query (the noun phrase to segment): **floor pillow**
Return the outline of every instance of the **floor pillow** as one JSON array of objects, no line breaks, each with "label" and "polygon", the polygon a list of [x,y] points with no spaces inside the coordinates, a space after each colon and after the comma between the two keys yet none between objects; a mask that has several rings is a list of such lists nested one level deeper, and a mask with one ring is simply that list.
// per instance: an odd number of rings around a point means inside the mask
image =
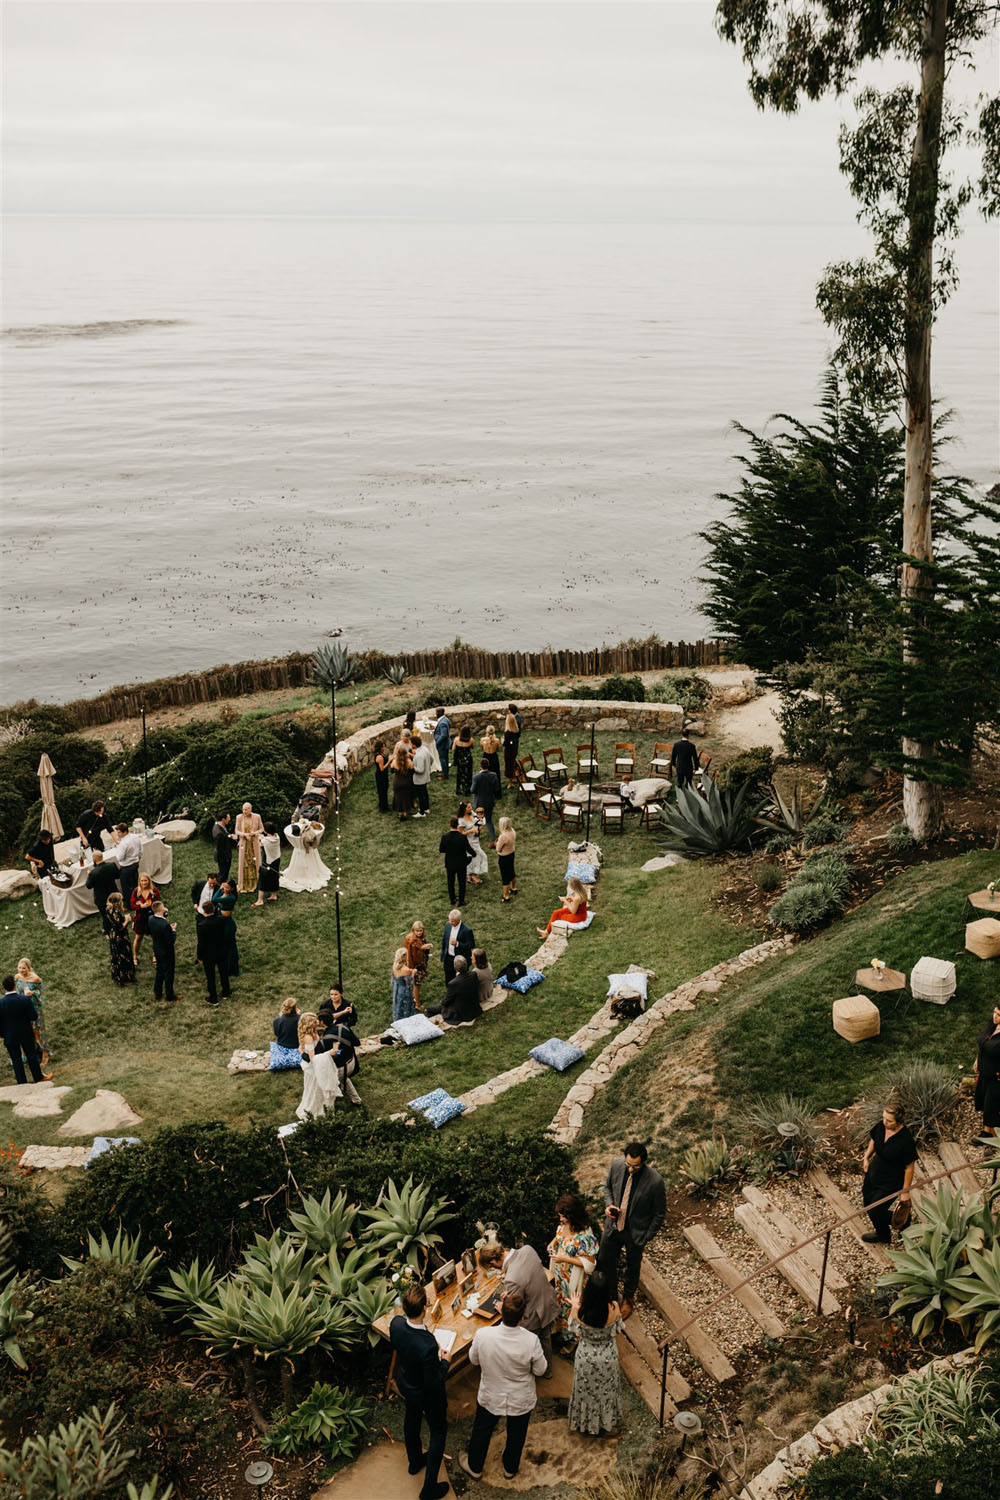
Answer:
[{"label": "floor pillow", "polygon": [[128,1144],[140,1144],[140,1138],[130,1137],[109,1138],[102,1136],[95,1136],[93,1143],[85,1165],[88,1169],[103,1155],[113,1148]]},{"label": "floor pillow", "polygon": [[586,885],[593,885],[598,877],[598,869],[594,865],[585,863],[579,861],[571,860],[568,864],[565,878],[567,882],[572,878],[576,878]]},{"label": "floor pillow", "polygon": [[554,1037],[531,1049],[530,1056],[536,1061],[561,1073],[584,1058],[586,1053],[577,1046],[569,1042]]},{"label": "floor pillow", "polygon": [[302,1058],[300,1051],[294,1048],[287,1048],[272,1040],[270,1047],[268,1070],[276,1071],[299,1068]]},{"label": "floor pillow", "polygon": [[583,922],[569,922],[562,920],[557,920],[552,922],[552,930],[568,933],[583,931],[589,927],[594,919],[595,913],[589,910],[587,916]]},{"label": "floor pillow", "polygon": [[453,1097],[443,1088],[439,1088],[410,1102],[408,1107],[421,1114],[434,1128],[438,1128],[465,1111],[465,1106],[461,1101]]},{"label": "floor pillow", "polygon": [[498,986],[524,994],[544,980],[545,974],[529,968],[524,976],[514,981],[509,981],[502,975],[497,979]]},{"label": "floor pillow", "polygon": [[643,1000],[647,1000],[648,986],[648,975],[642,972],[614,973],[608,976],[609,986],[606,998],[612,999],[619,995],[640,996]]},{"label": "floor pillow", "polygon": [[425,1014],[416,1014],[393,1022],[387,1033],[397,1036],[409,1046],[440,1039],[443,1033]]}]

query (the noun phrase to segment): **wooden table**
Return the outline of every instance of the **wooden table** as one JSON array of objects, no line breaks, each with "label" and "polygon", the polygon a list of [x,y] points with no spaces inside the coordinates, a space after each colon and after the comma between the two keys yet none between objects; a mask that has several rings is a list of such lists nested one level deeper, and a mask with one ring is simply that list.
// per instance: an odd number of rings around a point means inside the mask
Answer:
[{"label": "wooden table", "polygon": [[[427,1309],[424,1315],[426,1326],[431,1332],[453,1330],[456,1336],[448,1357],[450,1361],[448,1375],[454,1374],[468,1363],[468,1356],[474,1336],[479,1329],[497,1323],[501,1318],[498,1310],[490,1319],[478,1316],[465,1317],[462,1310],[452,1310],[451,1303],[457,1293],[458,1283],[454,1281],[441,1295],[441,1316],[435,1321],[430,1315],[437,1297],[432,1280],[424,1288],[427,1298]],[[481,1301],[502,1285],[502,1275],[497,1272],[488,1273],[477,1267],[475,1289]],[[377,1319],[372,1326],[384,1340],[389,1341],[389,1328],[392,1318],[400,1314],[401,1309],[394,1308],[391,1312]],[[387,1393],[394,1375],[396,1355],[393,1351],[387,1385]],[[460,1271],[458,1280],[462,1279]]]},{"label": "wooden table", "polygon": [[906,988],[907,982],[905,973],[888,968],[881,971],[881,977],[871,966],[857,970],[855,977],[855,983],[858,988],[866,991],[872,996],[897,992]]},{"label": "wooden table", "polygon": [[1000,895],[996,891],[991,902],[989,891],[985,888],[967,895],[967,905],[984,916],[993,916],[1000,920]]}]

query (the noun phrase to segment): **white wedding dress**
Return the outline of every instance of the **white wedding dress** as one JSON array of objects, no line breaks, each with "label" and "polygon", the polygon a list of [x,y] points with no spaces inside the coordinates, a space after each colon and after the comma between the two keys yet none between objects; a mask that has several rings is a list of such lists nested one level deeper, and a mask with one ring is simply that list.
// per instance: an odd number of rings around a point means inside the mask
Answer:
[{"label": "white wedding dress", "polygon": [[323,827],[314,828],[311,824],[300,824],[300,834],[293,833],[291,825],[285,828],[285,836],[293,851],[288,865],[280,877],[279,884],[283,889],[294,892],[307,892],[320,890],[330,882],[333,873],[321,859],[317,846],[324,833]]},{"label": "white wedding dress", "polygon": [[311,1061],[304,1059],[300,1064],[303,1075],[303,1092],[301,1101],[296,1111],[297,1119],[321,1118],[327,1110],[333,1111],[337,1099],[343,1096],[333,1053],[326,1052],[314,1055]]}]

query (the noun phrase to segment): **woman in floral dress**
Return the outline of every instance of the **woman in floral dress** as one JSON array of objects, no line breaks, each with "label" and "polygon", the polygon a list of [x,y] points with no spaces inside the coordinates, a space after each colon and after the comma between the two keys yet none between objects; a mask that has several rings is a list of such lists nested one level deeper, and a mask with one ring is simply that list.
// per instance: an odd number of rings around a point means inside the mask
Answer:
[{"label": "woman in floral dress", "polygon": [[559,1308],[553,1331],[556,1340],[569,1340],[568,1320],[574,1295],[580,1291],[586,1279],[594,1270],[598,1253],[598,1240],[590,1226],[586,1207],[581,1198],[573,1193],[560,1198],[555,1205],[558,1221],[555,1237],[547,1246],[553,1275],[553,1288],[557,1297]]},{"label": "woman in floral dress", "polygon": [[463,726],[454,742],[452,753],[456,779],[455,790],[459,796],[468,796],[471,792],[473,773],[473,741],[470,726]]},{"label": "woman in floral dress", "polygon": [[15,980],[18,993],[29,996],[34,1003],[37,1014],[37,1021],[35,1025],[36,1042],[41,1052],[41,1064],[44,1069],[52,1060],[46,1029],[44,1013],[45,985],[33,967],[29,958],[25,957],[18,961]]},{"label": "woman in floral dress", "polygon": [[621,1376],[616,1339],[623,1326],[618,1303],[609,1300],[607,1282],[602,1273],[597,1272],[591,1276],[579,1297],[574,1299],[571,1312],[572,1326],[579,1336],[574,1363],[574,1381],[568,1409],[569,1430],[597,1436],[618,1431],[622,1422]]},{"label": "woman in floral dress", "polygon": [[106,910],[109,927],[108,935],[112,978],[118,985],[123,986],[134,983],[136,971],[129,922],[126,916],[122,896],[114,891],[108,898]]}]

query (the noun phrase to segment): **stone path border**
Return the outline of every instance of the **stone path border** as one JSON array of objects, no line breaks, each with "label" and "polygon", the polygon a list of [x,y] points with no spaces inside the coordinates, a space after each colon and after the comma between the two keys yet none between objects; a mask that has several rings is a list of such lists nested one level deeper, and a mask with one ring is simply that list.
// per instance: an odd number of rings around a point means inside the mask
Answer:
[{"label": "stone path border", "polygon": [[585,1109],[614,1074],[637,1056],[654,1031],[672,1014],[679,1010],[691,1010],[696,997],[702,993],[718,991],[726,979],[792,947],[796,939],[787,935],[760,944],[716,965],[657,1000],[615,1037],[571,1087],[548,1128],[551,1135],[562,1144],[573,1144],[582,1127]]},{"label": "stone path border", "polygon": [[770,1464],[745,1486],[741,1493],[741,1500],[784,1500],[816,1460],[831,1452],[859,1443],[869,1430],[876,1410],[894,1390],[924,1375],[929,1370],[955,1371],[968,1368],[977,1362],[973,1349],[967,1349],[953,1355],[936,1359],[895,1382],[889,1382],[862,1396],[835,1409],[800,1438],[782,1450]]}]

